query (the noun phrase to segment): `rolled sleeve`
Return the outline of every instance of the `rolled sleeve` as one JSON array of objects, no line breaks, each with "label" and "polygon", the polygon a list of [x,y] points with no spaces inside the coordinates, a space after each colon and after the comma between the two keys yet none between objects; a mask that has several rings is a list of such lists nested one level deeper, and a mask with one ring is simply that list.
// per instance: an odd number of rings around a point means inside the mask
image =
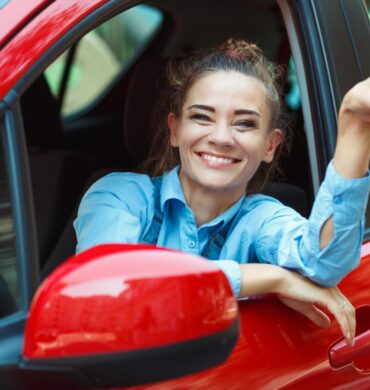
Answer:
[{"label": "rolled sleeve", "polygon": [[241,270],[240,265],[238,262],[231,260],[213,260],[215,261],[211,261],[222,270],[226,276],[229,282],[231,287],[234,294],[235,299],[239,298],[241,286]]},{"label": "rolled sleeve", "polygon": [[[369,173],[363,178],[347,179],[336,172],[332,162],[328,166],[325,178],[320,188],[308,220],[291,213],[285,208],[278,209],[267,218],[265,223],[258,233],[256,248],[258,259],[262,262],[267,262],[285,267],[296,271],[322,285],[329,286],[335,285],[359,263],[364,227],[364,216],[369,195],[370,179]],[[325,222],[332,217],[333,219],[334,233],[333,237],[327,246],[321,250],[320,245],[321,230]]]},{"label": "rolled sleeve", "polygon": [[[307,267],[307,276],[323,285],[334,285],[357,265],[360,258],[360,251],[364,228],[365,218],[365,212],[369,194],[370,180],[369,172],[363,178],[346,179],[337,172],[332,162],[330,162],[323,182],[321,186],[313,207],[308,224],[306,226],[299,250],[302,257]],[[320,251],[320,236],[323,225],[331,216],[333,220],[334,235],[329,244]]]},{"label": "rolled sleeve", "polygon": [[369,173],[365,176],[361,178],[347,179],[340,175],[335,169],[333,162],[330,162],[326,174],[325,179],[320,189],[315,206],[318,205],[318,211],[314,206],[312,213],[318,219],[318,213],[323,213],[327,208],[335,218],[335,223],[339,225],[354,224],[361,220],[364,216],[369,195],[370,177]]}]

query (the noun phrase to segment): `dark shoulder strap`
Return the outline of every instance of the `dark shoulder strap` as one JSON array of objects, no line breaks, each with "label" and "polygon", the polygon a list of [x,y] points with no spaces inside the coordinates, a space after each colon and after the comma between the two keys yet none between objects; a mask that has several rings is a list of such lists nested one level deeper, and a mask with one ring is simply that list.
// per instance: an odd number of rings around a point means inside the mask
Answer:
[{"label": "dark shoulder strap", "polygon": [[163,214],[160,207],[160,191],[162,183],[162,177],[156,177],[152,179],[152,183],[154,187],[154,213],[152,221],[150,226],[148,230],[142,239],[142,243],[144,243],[156,245],[158,240],[160,230],[163,220]]},{"label": "dark shoulder strap", "polygon": [[211,260],[218,260],[222,248],[226,240],[229,231],[235,216],[220,230],[220,231],[212,235],[207,244],[204,248],[201,254],[202,256],[207,258]]}]

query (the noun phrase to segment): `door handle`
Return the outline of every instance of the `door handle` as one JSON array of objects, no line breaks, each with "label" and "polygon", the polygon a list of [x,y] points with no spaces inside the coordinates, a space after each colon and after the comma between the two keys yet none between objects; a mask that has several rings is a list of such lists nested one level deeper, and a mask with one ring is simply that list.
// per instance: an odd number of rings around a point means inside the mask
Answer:
[{"label": "door handle", "polygon": [[334,344],[329,350],[329,360],[331,364],[334,368],[338,368],[351,363],[354,360],[367,354],[370,354],[370,329],[355,337],[355,344],[352,346],[347,345],[344,339]]}]

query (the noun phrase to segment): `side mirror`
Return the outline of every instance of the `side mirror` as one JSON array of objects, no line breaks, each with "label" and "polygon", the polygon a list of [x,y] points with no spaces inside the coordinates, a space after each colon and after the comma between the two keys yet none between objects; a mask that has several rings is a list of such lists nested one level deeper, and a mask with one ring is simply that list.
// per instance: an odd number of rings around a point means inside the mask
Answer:
[{"label": "side mirror", "polygon": [[225,360],[232,350],[238,336],[238,307],[225,275],[209,261],[187,254],[145,245],[123,245],[115,244],[98,246],[72,257],[49,276],[41,286],[35,296],[26,325],[22,365],[24,372],[36,386],[38,380],[54,389],[65,388],[72,389],[127,386],[147,383],[176,377],[208,368]]}]

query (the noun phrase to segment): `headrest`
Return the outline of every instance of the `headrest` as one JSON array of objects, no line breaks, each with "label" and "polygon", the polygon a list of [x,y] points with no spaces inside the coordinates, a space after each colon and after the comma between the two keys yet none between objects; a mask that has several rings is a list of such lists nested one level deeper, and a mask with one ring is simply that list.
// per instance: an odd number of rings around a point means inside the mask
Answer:
[{"label": "headrest", "polygon": [[30,87],[21,98],[21,106],[23,117],[25,133],[28,146],[47,148],[54,148],[60,146],[62,141],[63,133],[62,125],[60,119],[58,105],[56,100],[49,88],[45,78],[42,74]]},{"label": "headrest", "polygon": [[123,114],[123,136],[126,149],[131,161],[135,165],[140,164],[148,155],[150,148],[150,133],[155,130],[157,123],[153,123],[153,113],[165,84],[165,68],[166,60],[163,58],[147,58],[140,61],[134,69],[130,79]]}]

